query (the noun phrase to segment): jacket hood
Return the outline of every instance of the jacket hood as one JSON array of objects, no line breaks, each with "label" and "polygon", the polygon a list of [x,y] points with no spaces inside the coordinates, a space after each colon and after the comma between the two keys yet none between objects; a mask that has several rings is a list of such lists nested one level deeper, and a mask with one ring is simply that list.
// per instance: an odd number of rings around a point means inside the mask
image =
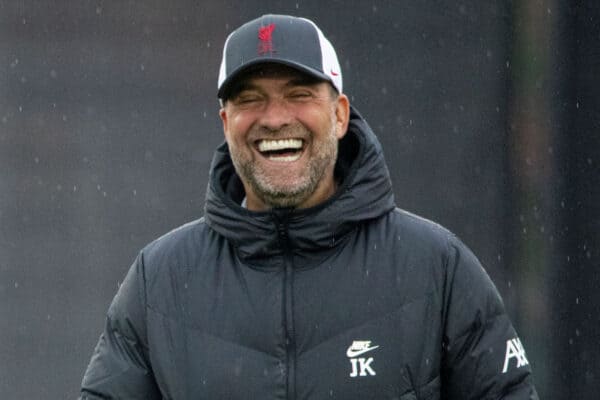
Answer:
[{"label": "jacket hood", "polygon": [[[361,222],[381,216],[395,207],[389,172],[385,163],[381,145],[367,123],[352,106],[347,134],[340,141],[335,174],[340,183],[336,193],[328,200],[312,208],[300,209],[275,209],[259,212],[250,211],[240,205],[244,195],[243,185],[235,172],[226,142],[217,148],[211,166],[205,206],[205,220],[210,227],[233,243],[242,259],[251,264],[267,267],[276,265],[278,256],[282,256],[284,251],[292,251],[295,266],[310,266],[327,256],[341,240]],[[282,247],[282,231],[286,235],[287,243]]]}]

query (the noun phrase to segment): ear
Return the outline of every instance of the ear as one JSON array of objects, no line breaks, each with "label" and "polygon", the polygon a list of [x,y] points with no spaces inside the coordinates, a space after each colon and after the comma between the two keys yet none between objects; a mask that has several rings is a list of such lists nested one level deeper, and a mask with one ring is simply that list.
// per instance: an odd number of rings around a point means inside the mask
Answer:
[{"label": "ear", "polygon": [[223,127],[223,132],[226,139],[227,139],[228,123],[228,118],[225,106],[224,106],[220,109],[219,114],[219,115],[221,119]]},{"label": "ear", "polygon": [[338,140],[345,136],[347,131],[349,122],[350,112],[349,100],[345,94],[340,94],[337,99],[335,107],[336,121],[336,135]]}]

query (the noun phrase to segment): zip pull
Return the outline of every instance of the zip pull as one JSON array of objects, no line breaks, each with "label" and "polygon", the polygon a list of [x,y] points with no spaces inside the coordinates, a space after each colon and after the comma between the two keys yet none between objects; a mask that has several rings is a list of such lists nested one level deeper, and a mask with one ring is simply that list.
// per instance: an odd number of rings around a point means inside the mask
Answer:
[{"label": "zip pull", "polygon": [[289,216],[293,210],[292,208],[275,208],[271,210],[274,217],[276,227],[279,239],[282,246],[287,247],[288,243],[288,226]]}]

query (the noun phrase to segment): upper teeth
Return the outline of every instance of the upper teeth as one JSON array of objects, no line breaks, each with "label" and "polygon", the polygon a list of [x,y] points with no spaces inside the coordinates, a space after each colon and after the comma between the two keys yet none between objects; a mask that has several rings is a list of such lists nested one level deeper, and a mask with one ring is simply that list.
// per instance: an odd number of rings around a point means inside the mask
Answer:
[{"label": "upper teeth", "polygon": [[302,148],[302,140],[298,139],[284,139],[280,140],[261,140],[258,144],[258,150],[262,152],[267,151],[272,151],[286,149],[298,149]]}]

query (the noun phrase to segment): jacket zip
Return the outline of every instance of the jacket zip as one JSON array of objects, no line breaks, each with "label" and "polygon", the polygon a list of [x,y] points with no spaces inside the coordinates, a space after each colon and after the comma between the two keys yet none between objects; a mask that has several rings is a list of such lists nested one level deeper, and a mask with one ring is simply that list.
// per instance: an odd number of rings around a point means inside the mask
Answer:
[{"label": "jacket zip", "polygon": [[286,356],[286,389],[287,399],[291,400],[295,400],[296,396],[295,389],[295,377],[296,349],[293,314],[293,266],[292,253],[288,235],[288,228],[285,218],[276,213],[277,228],[279,240],[282,247],[284,258],[284,263],[283,300],[283,321],[285,334]]}]

